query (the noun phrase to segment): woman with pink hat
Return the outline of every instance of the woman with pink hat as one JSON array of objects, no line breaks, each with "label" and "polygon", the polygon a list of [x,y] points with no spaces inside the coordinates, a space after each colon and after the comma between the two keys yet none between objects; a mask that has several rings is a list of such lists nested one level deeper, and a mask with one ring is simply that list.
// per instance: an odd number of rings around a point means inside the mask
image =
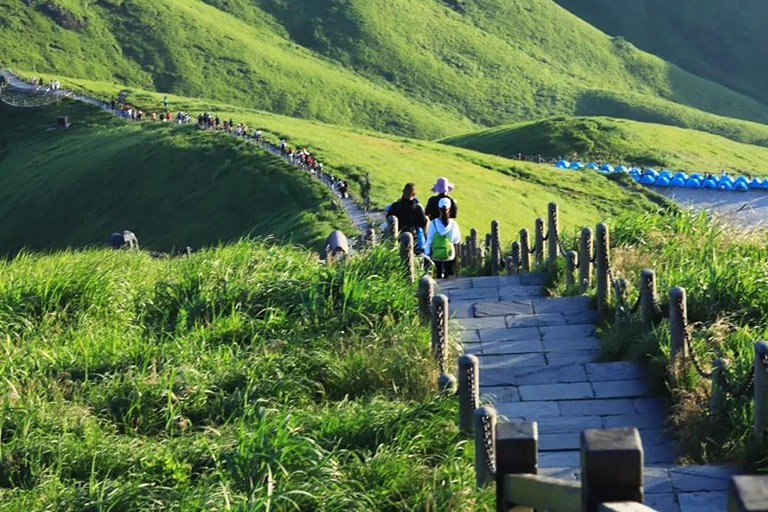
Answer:
[{"label": "woman with pink hat", "polygon": [[440,215],[440,210],[438,205],[441,199],[446,198],[451,202],[450,207],[450,218],[455,219],[457,216],[458,207],[456,201],[447,194],[454,189],[454,185],[446,177],[439,177],[431,190],[437,194],[437,195],[430,197],[425,208],[426,215],[431,219],[437,219]]}]

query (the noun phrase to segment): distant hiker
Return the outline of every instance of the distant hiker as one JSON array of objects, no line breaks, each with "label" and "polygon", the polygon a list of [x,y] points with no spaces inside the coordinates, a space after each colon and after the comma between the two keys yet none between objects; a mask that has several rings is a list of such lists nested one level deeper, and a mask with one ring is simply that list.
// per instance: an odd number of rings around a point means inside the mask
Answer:
[{"label": "distant hiker", "polygon": [[113,232],[110,236],[110,244],[113,249],[139,249],[138,240],[136,236],[132,231],[124,230],[122,233],[118,232]]},{"label": "distant hiker", "polygon": [[423,207],[416,198],[416,187],[414,183],[407,183],[403,189],[402,198],[398,201],[391,204],[388,215],[397,217],[400,231],[410,231],[415,237],[417,233],[417,228],[425,229],[427,222],[425,212]]},{"label": "distant hiker", "polygon": [[445,197],[438,201],[439,216],[430,222],[427,228],[427,234],[425,248],[425,255],[431,258],[435,265],[435,278],[445,278],[453,275],[456,252],[455,246],[460,243],[461,239],[460,229],[456,221],[450,218],[451,199]]},{"label": "distant hiker", "polygon": [[111,110],[113,110],[113,112],[116,108],[116,103],[117,103],[115,99],[113,98],[110,103]]},{"label": "distant hiker", "polygon": [[438,204],[441,199],[446,198],[450,201],[450,217],[454,219],[457,218],[458,207],[456,201],[447,194],[454,189],[454,186],[445,176],[437,179],[431,190],[437,193],[437,195],[430,197],[425,208],[427,216],[431,219],[437,219],[440,215]]},{"label": "distant hiker", "polygon": [[347,238],[341,231],[335,230],[328,236],[320,253],[320,259],[329,263],[344,260],[349,253],[349,246]]},{"label": "distant hiker", "polygon": [[168,99],[167,94],[163,99],[163,105],[165,109],[167,109]]}]

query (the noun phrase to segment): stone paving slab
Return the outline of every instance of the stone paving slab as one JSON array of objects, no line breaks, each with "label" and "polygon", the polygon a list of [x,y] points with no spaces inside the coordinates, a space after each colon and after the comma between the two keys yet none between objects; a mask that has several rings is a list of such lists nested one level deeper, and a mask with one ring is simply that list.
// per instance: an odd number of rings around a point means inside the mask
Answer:
[{"label": "stone paving slab", "polygon": [[540,297],[542,294],[542,286],[518,286],[516,287],[502,287],[498,289],[500,300],[504,301],[507,300],[515,300],[521,298],[531,298]]},{"label": "stone paving slab", "polygon": [[578,297],[546,298],[535,299],[532,301],[535,313],[538,314],[557,313],[576,312],[588,311],[589,297]]},{"label": "stone paving slab", "polygon": [[480,386],[480,392],[481,398],[486,398],[495,404],[501,403],[516,402],[520,402],[520,394],[518,388],[514,386],[496,386],[496,387]]},{"label": "stone paving slab", "polygon": [[553,384],[543,384],[521,385],[519,388],[521,398],[525,401],[535,400],[571,400],[593,398],[594,396],[592,388],[589,383],[583,382],[581,383]]},{"label": "stone paving slab", "polygon": [[524,353],[522,354],[488,355],[484,355],[480,359],[479,364],[481,371],[492,368],[503,368],[509,373],[513,366],[524,365],[539,365],[543,366],[546,364],[543,353]]},{"label": "stone paving slab", "polygon": [[734,467],[722,465],[693,465],[691,466],[683,466],[670,469],[670,475],[673,487],[676,491],[695,492],[704,492],[720,490],[727,490],[730,482],[730,478],[737,473]]},{"label": "stone paving slab", "polygon": [[647,373],[644,365],[633,361],[626,361],[622,362],[600,363],[590,364],[586,365],[586,371],[591,381],[602,381],[631,380],[646,379]]},{"label": "stone paving slab", "polygon": [[449,301],[449,314],[452,319],[462,319],[473,318],[475,315],[475,301],[470,300],[458,301]]},{"label": "stone paving slab", "polygon": [[547,351],[576,350],[600,350],[600,342],[598,338],[594,337],[583,337],[581,338],[554,338],[550,339],[548,338],[543,341],[543,345]]},{"label": "stone paving slab", "polygon": [[534,315],[509,315],[505,317],[507,328],[530,327],[537,327],[561,325],[565,324],[565,318],[560,314],[540,314]]},{"label": "stone paving slab", "polygon": [[680,512],[724,511],[728,510],[728,497],[726,492],[721,491],[719,492],[704,492],[680,493],[677,495]]},{"label": "stone paving slab", "polygon": [[566,364],[550,364],[545,367],[529,367],[513,368],[514,382],[519,385],[532,384],[566,383],[577,382],[586,382],[588,379],[583,365],[568,363]]},{"label": "stone paving slab", "polygon": [[580,466],[580,451],[576,450],[572,450],[570,451],[558,451],[544,452],[539,454],[539,468],[552,468],[575,467]]},{"label": "stone paving slab", "polygon": [[469,318],[461,319],[461,321],[454,322],[455,327],[459,328],[459,330],[477,330],[500,329],[506,329],[507,327],[506,322],[504,317],[498,316],[500,317]]},{"label": "stone paving slab", "polygon": [[645,414],[666,415],[669,409],[665,400],[660,398],[633,398],[631,401],[636,413],[641,414]]},{"label": "stone paving slab", "polygon": [[532,340],[508,341],[482,342],[482,353],[485,355],[498,354],[508,354],[531,353],[537,352],[542,353],[545,351],[542,343],[539,339],[530,339]]},{"label": "stone paving slab", "polygon": [[630,414],[623,414],[619,415],[603,416],[603,428],[635,427],[639,429],[648,428],[656,428],[663,427],[666,422],[666,414],[642,414],[632,413]]},{"label": "stone paving slab", "polygon": [[595,329],[593,324],[580,324],[578,325],[567,325],[559,326],[541,327],[540,330],[544,340],[559,339],[567,339],[582,338],[592,336],[595,334]]},{"label": "stone paving slab", "polygon": [[560,433],[539,433],[539,451],[546,451],[580,450],[580,435],[576,432],[562,432]]},{"label": "stone paving slab", "polygon": [[600,352],[599,350],[574,350],[570,351],[560,351],[546,352],[547,360],[549,364],[578,363],[589,363],[599,356]]},{"label": "stone paving slab", "polygon": [[559,416],[560,413],[557,402],[545,401],[529,401],[527,402],[504,403],[496,404],[497,412],[501,415],[509,417],[536,417]]},{"label": "stone paving slab", "polygon": [[597,322],[598,318],[597,313],[593,311],[579,311],[581,312],[563,313],[566,324],[585,324],[589,323],[593,324]]},{"label": "stone paving slab", "polygon": [[608,415],[631,414],[636,413],[635,409],[630,401],[622,399],[589,399],[585,400],[558,401],[562,415]]},{"label": "stone paving slab", "polygon": [[533,272],[520,275],[521,284],[525,286],[533,286],[531,285],[539,286],[543,286],[546,282],[548,278],[547,273],[538,273]]},{"label": "stone paving slab", "polygon": [[487,368],[480,372],[480,386],[510,386],[515,384],[514,375],[506,368]]},{"label": "stone paving slab", "polygon": [[479,343],[480,341],[479,332],[476,330],[463,330],[458,332],[458,335],[461,342],[466,343]]},{"label": "stone paving slab", "polygon": [[596,398],[638,397],[650,396],[650,387],[647,381],[643,380],[622,380],[620,381],[594,381],[592,385]]},{"label": "stone paving slab", "polygon": [[535,327],[530,327],[510,329],[505,327],[500,329],[485,329],[477,335],[482,342],[500,341],[503,340],[512,341],[535,340],[541,339],[539,328]]},{"label": "stone paving slab", "polygon": [[646,464],[667,464],[671,461],[677,460],[678,454],[671,445],[654,445],[652,446],[644,446],[644,458]]},{"label": "stone paving slab", "polygon": [[483,302],[475,303],[474,312],[475,317],[500,316],[524,314],[533,315],[533,307],[531,301],[521,300],[513,301]]},{"label": "stone paving slab", "polygon": [[[681,512],[677,501],[677,497],[675,493],[671,492],[669,493],[660,493],[646,494],[644,497],[644,504],[656,511],[661,512]],[[708,512],[706,508],[696,512]]]},{"label": "stone paving slab", "polygon": [[471,299],[484,300],[499,300],[499,287],[488,287],[486,288],[464,288],[451,290],[448,294],[449,300],[467,300]]},{"label": "stone paving slab", "polygon": [[602,428],[601,416],[559,416],[557,417],[544,417],[537,420],[535,417],[525,418],[526,421],[537,421],[538,425],[538,430],[540,434],[558,433],[567,433],[575,435],[578,438],[580,432],[585,429],[596,428]]},{"label": "stone paving slab", "polygon": [[443,279],[436,282],[438,291],[439,289],[441,293],[446,293],[450,292],[454,290],[464,289],[468,289],[473,288],[473,284],[472,279],[463,279],[459,278],[457,279]]},{"label": "stone paving slab", "polygon": [[472,286],[475,288],[511,286],[522,286],[522,280],[520,276],[488,276],[482,277],[472,278]]}]

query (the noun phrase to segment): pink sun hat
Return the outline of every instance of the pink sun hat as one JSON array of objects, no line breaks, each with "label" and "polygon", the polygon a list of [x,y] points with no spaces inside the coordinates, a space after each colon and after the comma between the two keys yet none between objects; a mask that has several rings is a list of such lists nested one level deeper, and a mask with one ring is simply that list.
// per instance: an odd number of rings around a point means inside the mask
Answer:
[{"label": "pink sun hat", "polygon": [[453,184],[445,177],[441,177],[437,179],[435,185],[430,189],[434,192],[439,193],[447,193],[451,191],[455,188]]}]

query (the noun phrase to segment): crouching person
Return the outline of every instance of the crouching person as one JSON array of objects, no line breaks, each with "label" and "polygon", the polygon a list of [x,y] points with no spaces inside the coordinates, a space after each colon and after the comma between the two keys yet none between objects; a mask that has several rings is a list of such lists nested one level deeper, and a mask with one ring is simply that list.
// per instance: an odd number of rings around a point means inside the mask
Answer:
[{"label": "crouching person", "polygon": [[138,240],[135,234],[129,230],[125,230],[121,233],[119,232],[115,232],[110,235],[110,244],[113,249],[133,249],[138,250],[139,248]]},{"label": "crouching person", "polygon": [[460,229],[455,219],[450,219],[451,200],[445,197],[440,199],[438,204],[439,216],[428,224],[425,248],[425,253],[435,264],[435,278],[442,278],[454,275],[454,264],[456,256],[456,244],[460,244],[461,238]]},{"label": "crouching person", "polygon": [[344,260],[349,255],[349,246],[347,238],[341,231],[335,230],[328,236],[320,253],[320,259],[327,263],[331,263]]}]

